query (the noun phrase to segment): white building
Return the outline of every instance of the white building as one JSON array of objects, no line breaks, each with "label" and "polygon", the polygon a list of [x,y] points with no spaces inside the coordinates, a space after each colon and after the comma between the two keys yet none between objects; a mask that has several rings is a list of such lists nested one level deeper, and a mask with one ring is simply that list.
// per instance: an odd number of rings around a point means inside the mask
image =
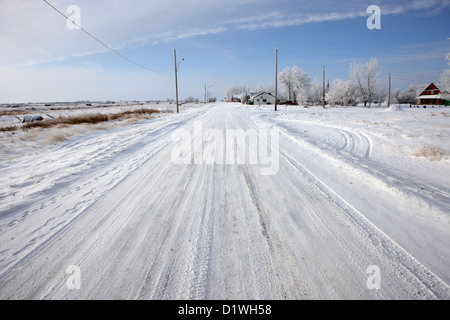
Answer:
[{"label": "white building", "polygon": [[251,104],[256,105],[260,105],[275,104],[275,98],[272,94],[265,92],[261,92],[263,93],[260,93],[250,97],[249,102]]}]

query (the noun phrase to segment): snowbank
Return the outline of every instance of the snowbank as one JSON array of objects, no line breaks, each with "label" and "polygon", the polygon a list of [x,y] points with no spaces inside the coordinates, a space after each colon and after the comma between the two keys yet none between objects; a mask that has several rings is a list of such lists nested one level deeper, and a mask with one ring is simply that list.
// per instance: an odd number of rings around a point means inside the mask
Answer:
[{"label": "snowbank", "polygon": [[383,111],[386,112],[391,112],[404,111],[402,107],[399,105],[392,105],[392,106],[388,108],[385,110]]}]

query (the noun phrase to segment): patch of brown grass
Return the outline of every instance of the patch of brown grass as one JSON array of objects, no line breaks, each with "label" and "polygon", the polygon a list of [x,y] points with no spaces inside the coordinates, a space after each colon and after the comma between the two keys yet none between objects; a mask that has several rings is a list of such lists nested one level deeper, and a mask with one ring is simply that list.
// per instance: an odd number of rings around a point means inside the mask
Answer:
[{"label": "patch of brown grass", "polygon": [[150,109],[138,109],[138,110],[119,112],[121,113],[107,114],[103,114],[99,113],[95,114],[86,114],[70,117],[60,117],[53,119],[47,119],[47,120],[29,123],[24,124],[22,128],[25,130],[33,128],[48,128],[57,126],[58,127],[63,127],[82,124],[97,124],[103,122],[118,120],[129,117],[138,115],[142,117],[151,115],[159,112],[158,110]]},{"label": "patch of brown grass", "polygon": [[431,116],[439,116],[446,117],[450,117],[450,115],[447,113],[442,112],[440,113],[431,113]]},{"label": "patch of brown grass", "polygon": [[56,143],[61,142],[66,140],[69,136],[67,133],[63,132],[58,132],[60,133],[55,133],[51,135],[46,139],[46,143]]},{"label": "patch of brown grass", "polygon": [[160,113],[160,111],[159,110],[151,109],[146,109],[142,108],[144,109],[129,110],[118,113],[110,114],[109,117],[110,120],[115,120],[124,118],[128,118],[134,116],[138,116],[142,117],[149,116],[156,113]]},{"label": "patch of brown grass", "polygon": [[417,157],[421,157],[431,161],[439,161],[442,159],[446,159],[448,155],[448,153],[443,150],[440,149],[432,146],[426,145],[422,147],[414,154]]},{"label": "patch of brown grass", "polygon": [[85,114],[87,115],[82,115],[71,117],[60,117],[53,119],[49,119],[42,121],[38,121],[29,123],[25,123],[22,128],[25,130],[33,128],[48,128],[56,126],[62,127],[72,125],[82,124],[86,123],[91,124],[95,124],[100,122],[109,121],[108,116],[103,114]]},{"label": "patch of brown grass", "polygon": [[0,117],[3,116],[14,116],[23,115],[29,113],[29,111],[23,110],[3,110],[1,111],[0,112]]},{"label": "patch of brown grass", "polygon": [[99,113],[95,114],[85,114],[69,117],[61,117],[55,118],[23,124],[22,126],[16,126],[0,127],[0,132],[12,132],[19,129],[28,130],[35,128],[37,128],[66,127],[76,125],[85,124],[92,125],[104,122],[126,119],[133,119],[137,120],[151,117],[153,115],[161,112],[158,110],[141,108],[143,109],[129,110],[117,113],[107,114],[103,114]]},{"label": "patch of brown grass", "polygon": [[0,127],[0,132],[10,132],[15,131],[19,128],[15,126],[9,126],[7,127]]}]

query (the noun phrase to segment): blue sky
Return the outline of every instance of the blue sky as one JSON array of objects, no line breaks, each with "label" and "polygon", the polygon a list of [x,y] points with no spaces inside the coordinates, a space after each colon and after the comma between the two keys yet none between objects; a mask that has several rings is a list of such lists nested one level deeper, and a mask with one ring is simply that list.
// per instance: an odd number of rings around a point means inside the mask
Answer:
[{"label": "blue sky", "polygon": [[[410,85],[439,81],[440,75],[448,66],[445,56],[450,50],[449,0],[396,1],[374,0],[349,0],[343,1],[321,0],[309,1],[229,0],[224,2],[199,0],[182,1],[176,0],[95,0],[47,0],[65,14],[69,5],[77,5],[80,9],[81,26],[110,47],[145,68],[141,68],[111,52],[80,30],[69,30],[63,17],[42,1],[0,0],[0,103],[39,101],[111,100],[143,100],[175,98],[173,51],[175,47],[180,59],[185,58],[179,69],[180,97],[194,96],[202,99],[204,85],[208,84],[213,95],[221,99],[227,87],[235,85],[257,86],[274,83],[275,48],[279,49],[279,71],[288,66],[298,65],[313,79],[321,80],[324,64],[331,83],[335,78],[349,79],[349,68],[353,61],[365,62],[376,56],[383,71],[379,82],[388,84],[388,73],[392,72],[393,88],[404,88]],[[378,5],[381,10],[381,30],[369,30],[366,25],[369,5]]]}]

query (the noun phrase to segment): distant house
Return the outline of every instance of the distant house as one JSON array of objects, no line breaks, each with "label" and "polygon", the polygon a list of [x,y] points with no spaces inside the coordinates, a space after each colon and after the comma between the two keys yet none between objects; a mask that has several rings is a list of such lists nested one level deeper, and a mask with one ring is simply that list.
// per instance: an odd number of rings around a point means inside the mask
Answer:
[{"label": "distant house", "polygon": [[417,99],[418,100],[418,104],[425,105],[450,105],[450,94],[447,92],[443,92],[433,83],[431,83],[419,96]]},{"label": "distant house", "polygon": [[[274,96],[270,93],[264,92],[260,92],[262,93],[255,94],[249,97],[249,104],[258,105],[264,105],[275,104],[275,96]],[[278,103],[281,104],[286,102],[286,100],[282,99],[277,99]]]},{"label": "distant house", "polygon": [[229,99],[227,99],[227,102],[239,102],[240,104],[241,100],[239,97],[233,96]]}]

